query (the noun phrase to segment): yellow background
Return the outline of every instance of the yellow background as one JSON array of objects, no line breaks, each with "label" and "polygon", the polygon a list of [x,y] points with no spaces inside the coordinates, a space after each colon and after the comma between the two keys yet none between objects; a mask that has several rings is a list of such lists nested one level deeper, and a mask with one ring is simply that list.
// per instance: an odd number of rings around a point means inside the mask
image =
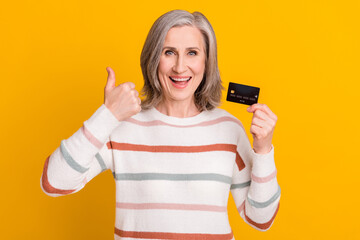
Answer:
[{"label": "yellow background", "polygon": [[[161,14],[174,9],[203,12],[213,25],[217,37],[219,66],[225,88],[230,81],[261,87],[260,102],[268,105],[279,118],[273,139],[279,181],[282,191],[279,213],[272,228],[266,232],[260,232],[245,224],[238,215],[230,197],[229,216],[236,239],[360,239],[359,226],[359,134],[359,40],[360,1],[307,0],[299,1],[269,1],[251,0],[210,2],[189,0],[177,1],[126,1],[114,0],[92,1],[59,0],[51,1],[22,1],[2,2],[0,8],[0,39],[1,175],[1,211],[0,235],[2,239],[113,239],[115,204],[115,185],[110,171],[101,174],[78,193],[60,198],[47,197],[40,189],[40,178],[45,160],[59,145],[61,140],[70,137],[102,103],[107,74],[105,68],[109,65],[115,70],[118,82],[133,81],[139,91],[143,85],[139,61],[141,49],[151,25]],[[249,131],[251,116],[243,105],[225,102],[225,93],[222,107],[238,117]]]}]

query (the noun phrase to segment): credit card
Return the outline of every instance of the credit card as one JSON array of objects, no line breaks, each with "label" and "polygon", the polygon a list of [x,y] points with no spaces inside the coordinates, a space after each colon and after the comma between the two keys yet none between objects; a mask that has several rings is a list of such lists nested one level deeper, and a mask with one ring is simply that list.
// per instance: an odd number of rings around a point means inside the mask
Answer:
[{"label": "credit card", "polygon": [[229,101],[248,105],[251,105],[258,102],[260,88],[251,86],[234,83],[230,82],[228,88],[227,99],[225,100]]}]

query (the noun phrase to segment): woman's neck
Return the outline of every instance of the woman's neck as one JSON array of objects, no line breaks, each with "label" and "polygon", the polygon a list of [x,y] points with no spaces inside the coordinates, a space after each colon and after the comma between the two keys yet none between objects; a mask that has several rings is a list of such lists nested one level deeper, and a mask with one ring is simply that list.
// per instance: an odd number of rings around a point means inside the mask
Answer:
[{"label": "woman's neck", "polygon": [[168,101],[164,98],[156,107],[157,110],[162,113],[168,116],[177,117],[181,118],[192,117],[200,113],[199,109],[196,106],[194,101],[193,100],[189,101]]}]

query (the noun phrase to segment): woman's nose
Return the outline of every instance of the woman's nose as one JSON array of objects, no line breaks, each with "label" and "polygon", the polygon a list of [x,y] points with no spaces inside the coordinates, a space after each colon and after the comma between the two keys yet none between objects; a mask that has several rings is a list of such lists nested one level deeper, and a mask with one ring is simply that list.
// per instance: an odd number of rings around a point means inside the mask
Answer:
[{"label": "woman's nose", "polygon": [[187,70],[187,66],[185,60],[183,56],[178,56],[176,61],[173,67],[173,71],[177,73],[182,73],[186,71]]}]

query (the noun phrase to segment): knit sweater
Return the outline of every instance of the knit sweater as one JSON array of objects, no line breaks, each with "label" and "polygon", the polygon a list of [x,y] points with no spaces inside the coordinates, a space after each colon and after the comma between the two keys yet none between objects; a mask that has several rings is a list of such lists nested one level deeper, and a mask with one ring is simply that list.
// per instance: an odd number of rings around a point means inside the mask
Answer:
[{"label": "knit sweater", "polygon": [[227,207],[229,192],[231,192],[239,213],[246,223],[259,230],[268,230],[272,224],[279,207],[280,189],[277,182],[274,158],[274,146],[268,154],[258,154],[253,151],[241,122],[226,111],[218,108],[210,111],[204,111],[194,117],[180,118],[164,115],[154,108],[143,111],[124,121],[119,121],[103,104],[83,125],[80,129],[67,139],[62,141],[60,145],[45,161],[43,173],[40,180],[43,191],[50,196],[59,196],[77,192],[98,174],[108,169],[112,171],[116,185],[116,203],[115,240],[153,239],[202,240],[230,240],[234,239],[227,215]]}]

